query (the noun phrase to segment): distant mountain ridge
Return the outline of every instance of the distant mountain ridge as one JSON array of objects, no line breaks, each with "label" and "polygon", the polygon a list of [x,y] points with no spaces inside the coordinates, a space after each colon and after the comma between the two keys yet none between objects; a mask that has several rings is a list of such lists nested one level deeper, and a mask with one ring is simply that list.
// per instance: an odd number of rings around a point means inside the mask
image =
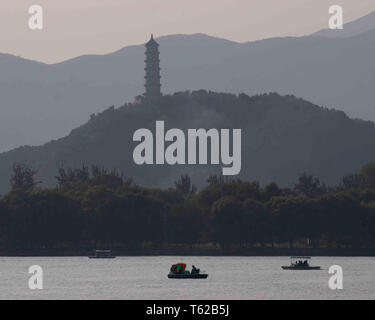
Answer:
[{"label": "distant mountain ridge", "polygon": [[336,184],[343,175],[352,172],[357,172],[363,164],[375,160],[375,123],[350,119],[342,112],[316,106],[304,100],[289,96],[270,94],[251,97],[243,94],[237,95],[201,91],[181,92],[164,96],[158,101],[151,103],[146,101],[139,104],[127,104],[117,109],[110,108],[99,114],[93,115],[87,123],[73,130],[68,136],[37,147],[22,147],[0,154],[0,193],[3,194],[9,190],[9,179],[13,163],[18,162],[30,164],[39,170],[39,179],[43,181],[45,186],[55,186],[55,177],[60,166],[77,168],[84,164],[89,165],[98,164],[110,169],[116,168],[128,177],[133,177],[136,183],[143,186],[167,188],[172,187],[175,180],[180,174],[188,173],[199,187],[204,185],[209,175],[221,173],[221,165],[135,165],[133,158],[133,150],[138,143],[133,141],[133,133],[140,128],[147,128],[155,133],[155,120],[164,120],[166,129],[177,128],[182,130],[203,128],[208,129],[242,128],[242,168],[239,176],[233,177],[249,180],[257,180],[264,184],[274,181],[283,186],[289,186],[296,181],[299,174],[305,171],[314,174],[329,184]]},{"label": "distant mountain ridge", "polygon": [[345,24],[343,29],[333,30],[329,29],[325,29],[312,34],[312,36],[322,37],[329,38],[344,38],[356,36],[361,34],[375,29],[375,10],[369,14],[354,21]]},{"label": "distant mountain ridge", "polygon": [[[373,63],[375,52],[375,29],[353,37],[328,39],[323,37],[278,38],[246,43],[238,43],[201,34],[164,36],[156,40],[160,43],[162,76],[162,92],[169,93],[184,90],[197,90],[202,88],[208,90],[237,93],[243,92],[251,95],[277,91],[281,94],[293,94],[318,104],[342,110],[350,116],[375,121],[375,103],[373,97],[373,90],[375,82],[375,67]],[[144,49],[143,45],[125,47],[113,53],[105,55],[86,55],[56,64],[50,65],[8,55],[0,55],[0,107],[1,111],[0,124],[0,152],[22,145],[38,145],[65,135],[89,119],[90,114],[101,111],[112,105],[118,106],[133,101],[135,96],[143,93],[144,73]]]}]

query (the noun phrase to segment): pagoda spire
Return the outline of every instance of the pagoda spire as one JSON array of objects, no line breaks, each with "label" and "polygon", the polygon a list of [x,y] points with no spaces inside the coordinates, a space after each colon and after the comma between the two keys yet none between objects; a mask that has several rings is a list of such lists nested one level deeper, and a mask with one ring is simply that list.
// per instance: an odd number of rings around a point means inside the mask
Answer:
[{"label": "pagoda spire", "polygon": [[145,98],[156,98],[161,96],[161,85],[160,78],[161,80],[160,71],[159,46],[159,45],[154,39],[151,33],[151,38],[145,45],[146,49],[145,54],[146,57],[145,62],[145,92],[144,94]]}]

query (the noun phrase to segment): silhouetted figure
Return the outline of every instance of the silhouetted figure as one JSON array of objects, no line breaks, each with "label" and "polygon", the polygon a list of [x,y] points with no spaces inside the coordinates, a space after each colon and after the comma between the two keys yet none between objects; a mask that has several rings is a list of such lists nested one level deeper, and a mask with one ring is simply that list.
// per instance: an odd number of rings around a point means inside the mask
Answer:
[{"label": "silhouetted figure", "polygon": [[177,268],[177,272],[178,274],[182,274],[184,270],[182,266],[180,265],[178,265]]},{"label": "silhouetted figure", "polygon": [[197,269],[193,264],[191,274],[199,274],[200,270],[201,269]]}]

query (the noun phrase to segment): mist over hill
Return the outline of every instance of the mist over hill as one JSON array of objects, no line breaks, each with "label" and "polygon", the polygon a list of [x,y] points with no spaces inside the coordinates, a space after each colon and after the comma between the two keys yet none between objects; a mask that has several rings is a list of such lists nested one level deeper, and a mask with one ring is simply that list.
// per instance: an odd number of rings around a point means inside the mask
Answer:
[{"label": "mist over hill", "polygon": [[222,165],[147,165],[137,166],[133,160],[133,151],[138,142],[133,142],[133,133],[140,128],[146,128],[155,133],[155,120],[165,120],[166,131],[172,128],[186,129],[237,128],[242,129],[242,169],[239,178],[259,181],[265,183],[274,181],[283,186],[288,186],[296,182],[299,174],[305,171],[316,175],[328,184],[337,183],[342,176],[351,172],[357,172],[363,164],[375,160],[375,123],[351,119],[342,112],[316,106],[309,102],[290,95],[269,94],[250,97],[244,94],[238,95],[209,92],[201,90],[164,96],[155,102],[144,101],[139,104],[126,104],[119,108],[111,108],[92,116],[88,122],[72,131],[68,136],[37,147],[22,147],[0,155],[0,193],[4,194],[8,190],[12,164],[18,162],[30,164],[39,170],[39,177],[46,186],[53,186],[56,182],[54,178],[59,167],[79,167],[83,164],[101,164],[109,169],[116,168],[142,186],[169,188],[180,174],[188,173],[194,182],[201,188],[210,174],[220,174]]},{"label": "mist over hill", "polygon": [[[164,93],[172,93],[177,91],[206,89],[221,92],[239,93],[244,92],[251,95],[272,92],[296,95],[317,104],[345,111],[350,116],[375,121],[375,105],[373,94],[375,79],[375,67],[373,61],[375,50],[375,30],[373,29],[353,37],[333,39],[322,37],[278,38],[246,43],[238,43],[201,34],[187,35],[174,35],[158,38],[160,44],[162,76],[162,89]],[[1,110],[0,125],[0,152],[22,145],[38,145],[68,134],[73,129],[86,122],[90,114],[102,111],[112,105],[118,106],[133,101],[135,95],[144,93],[144,45],[126,47],[112,54],[83,56],[60,63],[49,65],[8,55],[0,55],[0,106]]]}]

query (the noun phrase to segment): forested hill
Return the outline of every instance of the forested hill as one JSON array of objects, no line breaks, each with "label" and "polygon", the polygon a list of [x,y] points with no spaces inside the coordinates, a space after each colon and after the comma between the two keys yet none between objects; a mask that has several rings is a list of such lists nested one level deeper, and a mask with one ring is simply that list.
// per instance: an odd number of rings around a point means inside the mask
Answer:
[{"label": "forested hill", "polygon": [[[350,37],[327,39],[325,31],[317,36],[276,38],[244,43],[239,43],[202,34],[164,36],[156,39],[160,46],[161,59],[162,91],[169,94],[178,91],[202,89],[234,93],[244,92],[250,95],[274,92],[299,96],[319,105],[326,105],[343,111],[352,117],[375,121],[375,107],[373,93],[375,78],[374,66],[375,42],[374,15],[369,15],[366,19],[346,26],[343,30],[338,30],[340,35],[356,34]],[[144,89],[144,44],[133,46],[128,45],[113,53],[102,55],[85,55],[56,64],[49,65],[9,55],[0,54],[0,88],[1,106],[0,129],[0,152],[8,151],[12,148],[27,144],[38,145],[66,135],[74,128],[82,124],[90,113],[103,111],[105,107],[131,101],[135,95],[142,93]],[[337,32],[333,32],[333,37],[337,36]]]},{"label": "forested hill", "polygon": [[3,194],[9,190],[9,179],[13,163],[27,163],[39,170],[39,180],[43,181],[45,187],[56,185],[55,177],[60,166],[69,167],[97,164],[110,169],[115,168],[134,180],[138,185],[167,188],[173,185],[173,181],[181,174],[188,173],[197,187],[203,187],[209,174],[219,174],[222,166],[190,165],[149,165],[137,166],[133,160],[133,150],[138,143],[133,142],[133,133],[140,128],[147,128],[155,132],[155,120],[165,120],[165,129],[180,128],[186,133],[187,129],[234,128],[242,129],[242,169],[239,178],[249,180],[259,180],[262,184],[274,181],[283,186],[288,186],[297,181],[298,174],[305,172],[312,173],[328,184],[337,183],[341,177],[350,172],[357,172],[362,165],[375,159],[375,123],[350,119],[342,112],[316,106],[308,102],[293,96],[281,96],[275,93],[250,97],[243,94],[237,95],[209,92],[201,90],[164,96],[159,100],[152,103],[145,101],[138,104],[127,104],[117,109],[112,107],[99,114],[93,115],[87,123],[72,131],[68,136],[37,147],[22,147],[0,154],[0,193]]}]

